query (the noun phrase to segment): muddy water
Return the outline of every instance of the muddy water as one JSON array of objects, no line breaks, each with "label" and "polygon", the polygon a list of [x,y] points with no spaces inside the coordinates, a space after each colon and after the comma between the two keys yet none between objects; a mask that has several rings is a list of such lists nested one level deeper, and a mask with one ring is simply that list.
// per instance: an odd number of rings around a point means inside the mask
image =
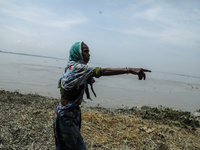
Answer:
[{"label": "muddy water", "polygon": [[[108,77],[102,77],[96,80],[94,87],[97,97],[95,98],[92,93],[90,93],[93,100],[85,100],[88,102],[84,105],[93,106],[99,105],[110,108],[123,107],[132,107],[144,105],[155,106],[161,105],[187,111],[192,111],[200,109],[200,78],[196,78],[187,76],[183,76],[156,72],[151,72],[153,73],[147,74],[147,80],[143,81],[139,81],[136,76],[130,75],[123,75]],[[0,53],[0,87],[1,89],[13,91],[18,90],[23,93],[35,93],[56,98],[60,97],[59,90],[57,86],[58,79],[62,76],[63,69],[66,64],[66,60],[60,60],[37,57],[8,54]],[[98,66],[100,65],[90,64],[92,66]]]}]

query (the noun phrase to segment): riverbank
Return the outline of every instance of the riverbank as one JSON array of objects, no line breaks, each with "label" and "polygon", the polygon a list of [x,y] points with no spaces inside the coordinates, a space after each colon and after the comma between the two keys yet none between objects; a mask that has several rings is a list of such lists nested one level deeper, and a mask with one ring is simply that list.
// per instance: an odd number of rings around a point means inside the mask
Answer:
[{"label": "riverbank", "polygon": [[[190,112],[186,112],[175,110],[161,106],[156,108],[152,108],[145,106],[138,108],[109,110],[101,107],[89,108],[82,107],[82,125],[81,132],[88,149],[163,149],[200,149],[200,133],[199,122],[196,118],[191,116]],[[0,93],[0,118],[1,116],[0,125],[0,149],[8,149],[19,150],[28,149],[30,150],[35,149],[55,149],[52,126],[55,107],[59,100],[57,99],[46,97],[35,94],[22,94],[18,92],[12,92],[1,90]]]}]

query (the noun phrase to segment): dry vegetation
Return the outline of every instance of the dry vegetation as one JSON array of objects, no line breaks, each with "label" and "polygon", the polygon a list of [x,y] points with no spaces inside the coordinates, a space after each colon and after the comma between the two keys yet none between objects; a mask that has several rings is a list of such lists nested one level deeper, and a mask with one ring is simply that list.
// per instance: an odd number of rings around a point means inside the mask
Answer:
[{"label": "dry vegetation", "polygon": [[[111,112],[103,108],[82,108],[82,127],[81,131],[88,149],[163,149],[161,150],[170,149],[200,149],[200,132],[199,123],[196,119],[189,116],[187,112],[175,111],[168,108],[157,108],[143,107],[140,109],[135,108],[131,109],[121,109]],[[52,125],[55,107],[60,100],[41,96],[34,94],[22,94],[18,92],[10,92],[1,90],[0,93],[0,118],[1,116],[0,125],[0,149],[18,150],[29,149],[27,150],[38,149],[44,150],[47,149],[55,149],[53,135]]]}]

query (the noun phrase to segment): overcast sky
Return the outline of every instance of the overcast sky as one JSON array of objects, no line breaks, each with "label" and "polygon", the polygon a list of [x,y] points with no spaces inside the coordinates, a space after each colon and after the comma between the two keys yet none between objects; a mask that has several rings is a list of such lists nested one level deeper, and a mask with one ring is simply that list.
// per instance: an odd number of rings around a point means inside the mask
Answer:
[{"label": "overcast sky", "polygon": [[68,52],[72,44],[79,41],[83,41],[89,46],[91,55],[91,63],[95,63],[106,64],[112,67],[141,67],[157,71],[190,75],[200,77],[200,0],[120,0],[31,0],[0,0],[0,50],[14,52],[50,56],[68,59]]}]

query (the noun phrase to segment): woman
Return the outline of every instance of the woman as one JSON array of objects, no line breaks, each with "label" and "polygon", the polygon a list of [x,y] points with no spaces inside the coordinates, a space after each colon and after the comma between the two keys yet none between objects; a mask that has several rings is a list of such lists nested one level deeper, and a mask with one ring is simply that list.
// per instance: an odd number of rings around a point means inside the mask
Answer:
[{"label": "woman", "polygon": [[128,73],[138,75],[139,80],[145,79],[146,77],[144,72],[151,72],[150,70],[139,68],[108,68],[92,67],[86,66],[90,58],[89,49],[87,45],[83,42],[78,42],[73,44],[70,50],[69,55],[69,61],[64,71],[63,76],[60,80],[58,86],[60,89],[61,96],[61,100],[58,104],[55,112],[54,123],[54,132],[56,147],[56,149],[64,149],[77,150],[75,149],[81,150],[85,150],[86,148],[82,137],[80,133],[81,123],[81,111],[79,107],[82,101],[84,91],[88,91],[87,88],[87,84],[93,85],[94,80],[92,77],[108,76],[112,75],[116,75]]}]

